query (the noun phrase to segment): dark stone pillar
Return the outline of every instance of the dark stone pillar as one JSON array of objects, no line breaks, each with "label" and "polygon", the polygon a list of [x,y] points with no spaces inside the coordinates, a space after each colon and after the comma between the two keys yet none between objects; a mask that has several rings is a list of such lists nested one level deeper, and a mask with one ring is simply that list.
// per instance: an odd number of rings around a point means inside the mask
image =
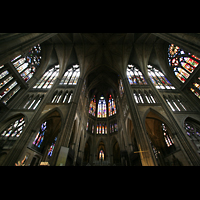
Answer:
[{"label": "dark stone pillar", "polygon": [[125,93],[126,93],[128,105],[130,110],[131,117],[132,119],[134,132],[136,137],[138,147],[141,152],[140,155],[141,161],[143,166],[156,166],[157,164],[153,152],[149,143],[147,139],[147,135],[144,127],[143,126],[136,103],[133,98],[133,94],[132,94],[131,90],[127,77],[126,77],[122,79]]}]

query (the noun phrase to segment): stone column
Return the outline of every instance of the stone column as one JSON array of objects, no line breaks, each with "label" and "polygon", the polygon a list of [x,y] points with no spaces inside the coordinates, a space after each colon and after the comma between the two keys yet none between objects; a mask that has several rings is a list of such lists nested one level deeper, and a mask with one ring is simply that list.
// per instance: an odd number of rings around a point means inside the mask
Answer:
[{"label": "stone column", "polygon": [[[79,99],[83,84],[83,79],[81,78],[79,78],[77,85],[73,94],[72,100],[70,104],[69,109],[67,114],[66,119],[64,123],[65,124],[60,137],[57,140],[54,151],[58,153],[61,146],[68,147],[72,132],[74,121],[75,116]],[[56,156],[58,156],[54,154],[54,158]]]},{"label": "stone column", "polygon": [[142,123],[136,103],[133,98],[133,95],[128,81],[127,77],[126,77],[122,79],[122,80],[124,88],[124,92],[126,93],[128,105],[129,107],[132,120],[133,124],[133,128],[137,142],[138,147],[140,152],[140,156],[141,162],[143,166],[156,166],[157,164],[151,147],[148,141],[147,136],[145,129],[145,128]]},{"label": "stone column", "polygon": [[190,164],[195,166],[199,166],[200,164],[200,157],[195,149],[195,148],[191,142],[189,140],[184,130],[181,126],[171,110],[164,99],[160,93],[155,87],[149,78],[146,78],[147,83],[151,86],[151,88],[152,92],[156,95],[156,99],[157,99],[160,104],[161,102],[162,107],[169,119],[174,133],[176,134],[176,138],[178,139],[178,142],[182,151],[185,156],[185,157]]},{"label": "stone column", "polygon": [[46,93],[43,99],[41,105],[40,103],[32,116],[29,121],[24,128],[24,129],[20,137],[15,143],[11,150],[9,152],[3,164],[3,166],[14,166],[14,164],[15,164],[26,149],[29,142],[32,137],[33,130],[35,130],[35,126],[46,104],[52,96],[52,95],[60,81],[60,79],[56,79],[54,84],[50,90]]}]

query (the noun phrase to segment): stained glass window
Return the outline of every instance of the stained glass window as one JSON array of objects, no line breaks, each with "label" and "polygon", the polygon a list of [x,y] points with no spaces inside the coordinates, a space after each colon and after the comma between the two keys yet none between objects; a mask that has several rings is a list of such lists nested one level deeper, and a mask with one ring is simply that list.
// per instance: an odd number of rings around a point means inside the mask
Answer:
[{"label": "stained glass window", "polygon": [[164,75],[164,74],[154,67],[150,65],[147,65],[148,70],[148,74],[152,82],[158,90],[159,89],[175,89],[175,88],[167,79]]},{"label": "stained glass window", "polygon": [[110,123],[110,133],[113,133],[118,131],[118,128],[117,121],[113,121],[111,122]]},{"label": "stained glass window", "polygon": [[86,130],[87,131],[88,131],[89,121],[87,121]]},{"label": "stained glass window", "polygon": [[97,122],[97,127],[96,134],[100,133],[97,131],[99,131],[98,127],[98,123]]},{"label": "stained glass window", "polygon": [[48,154],[49,157],[51,157],[54,149],[55,148],[55,144],[57,140],[57,138],[56,136],[51,146],[50,147]]},{"label": "stained glass window", "polygon": [[115,114],[116,114],[116,108],[115,103],[111,95],[109,97],[108,106],[108,110],[109,116],[111,116]]},{"label": "stained glass window", "polygon": [[99,155],[99,160],[104,160],[104,151],[102,150],[100,150]]},{"label": "stained glass window", "polygon": [[79,77],[80,75],[80,70],[79,65],[75,64],[77,65],[74,65],[69,69],[66,71],[61,80],[59,84],[62,85],[76,85]]},{"label": "stained glass window", "polygon": [[197,81],[193,83],[193,88],[190,88],[190,89],[195,95],[196,96],[200,99],[200,77],[198,77]]},{"label": "stained glass window", "polygon": [[200,124],[199,122],[194,120],[191,118],[187,118],[184,123],[184,126],[186,133],[189,137],[192,142],[198,150],[198,154],[199,153],[200,141]]},{"label": "stained glass window", "polygon": [[[184,124],[184,127],[188,136],[193,140],[194,144],[196,144],[197,140],[199,144],[200,130],[200,128],[199,124],[196,123],[192,123],[191,120],[187,120],[187,118]],[[199,145],[200,144],[196,145],[199,146]]]},{"label": "stained glass window", "polygon": [[163,123],[162,124],[162,129],[164,137],[165,142],[167,146],[168,147],[172,146],[174,143],[173,139],[172,138],[168,132],[166,125]]},{"label": "stained glass window", "polygon": [[1,138],[7,138],[11,137],[9,138],[18,137],[16,138],[20,137],[21,133],[22,133],[23,129],[25,126],[25,122],[24,118],[21,118],[16,120],[8,126],[5,130],[1,132]]},{"label": "stained glass window", "polygon": [[26,82],[28,82],[33,76],[39,66],[41,62],[42,57],[41,56],[41,48],[39,44],[30,49],[28,53],[24,55],[20,55],[11,60],[11,62],[16,70],[17,70],[20,75],[24,80]]},{"label": "stained glass window", "polygon": [[124,92],[123,83],[122,85],[122,80],[120,78],[119,83],[119,87],[120,97],[122,98]]},{"label": "stained glass window", "polygon": [[107,125],[105,123],[105,134],[107,134]]},{"label": "stained glass window", "polygon": [[106,112],[107,114],[106,106],[106,102],[103,96],[101,96],[98,103],[98,113],[97,117],[100,118],[104,118],[107,116]]},{"label": "stained glass window", "polygon": [[33,88],[38,88],[38,89],[40,88],[47,89],[51,88],[55,81],[59,73],[59,65],[55,65],[55,66],[46,71],[39,81],[36,84]]},{"label": "stained glass window", "polygon": [[94,96],[90,103],[89,112],[92,116],[95,116],[96,110],[96,100],[95,96]]},{"label": "stained glass window", "polygon": [[191,53],[188,53],[173,44],[170,44],[168,50],[168,58],[169,66],[173,67],[174,69],[174,73],[179,80],[183,83],[189,78],[190,74],[192,74],[199,64],[200,59],[194,55],[191,55]]},{"label": "stained glass window", "polygon": [[101,134],[101,122],[99,125],[99,134]]},{"label": "stained glass window", "polygon": [[194,96],[197,96],[200,100],[200,94],[192,88],[189,89],[196,95]]},{"label": "stained glass window", "polygon": [[127,70],[127,77],[129,81],[130,85],[147,85],[147,83],[141,71],[138,69],[133,65],[128,65]]},{"label": "stained glass window", "polygon": [[92,125],[92,133],[94,133],[94,125]]},{"label": "stained glass window", "polygon": [[44,139],[44,135],[47,128],[47,122],[46,121],[43,123],[42,124],[39,131],[38,132],[33,142],[33,145],[39,148],[40,148],[41,145]]},{"label": "stained glass window", "polygon": [[8,83],[7,88],[3,89],[0,95],[0,101],[1,99],[3,103],[6,104],[7,104],[8,101],[19,91],[21,87],[18,85],[17,81],[13,81],[15,82]]}]

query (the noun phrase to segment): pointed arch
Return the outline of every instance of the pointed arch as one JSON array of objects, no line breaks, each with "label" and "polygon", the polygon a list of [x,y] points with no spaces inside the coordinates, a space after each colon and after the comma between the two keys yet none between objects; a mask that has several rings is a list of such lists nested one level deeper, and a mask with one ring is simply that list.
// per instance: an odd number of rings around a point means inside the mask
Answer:
[{"label": "pointed arch", "polygon": [[57,138],[58,137],[64,123],[63,122],[63,116],[59,108],[55,108],[42,115],[39,119],[37,124],[36,125],[36,129],[32,136],[28,146],[32,149],[33,149],[37,152],[44,153],[48,148],[48,154],[46,159],[50,159],[50,158],[52,155],[56,144]]},{"label": "pointed arch", "polygon": [[158,111],[152,108],[148,108],[145,112],[143,116],[143,122],[145,126],[145,120],[147,116],[150,112],[155,113],[153,114],[157,115],[157,119],[163,121],[169,128],[170,126],[170,131],[174,134],[175,133],[173,128],[171,128],[171,124],[169,120],[164,116],[162,116],[164,115],[159,112],[161,111]]},{"label": "pointed arch", "polygon": [[7,150],[7,151],[11,149],[16,141],[23,133],[24,128],[27,124],[27,117],[20,113],[12,116],[0,123],[0,146],[2,150]]},{"label": "pointed arch", "polygon": [[173,69],[174,73],[178,80],[179,79],[182,83],[186,83],[185,82],[195,70],[198,66],[200,61],[200,59],[194,55],[191,55],[191,53],[189,53],[181,49],[177,46],[173,44],[169,44],[168,51],[168,58],[169,66],[174,68]]},{"label": "pointed arch", "polygon": [[132,85],[147,85],[147,83],[143,75],[143,74],[136,66],[132,65],[128,65],[127,68],[126,74],[129,81],[129,84]]},{"label": "pointed arch", "polygon": [[158,67],[153,66],[149,64],[148,63],[147,68],[149,77],[152,82],[157,89],[172,89],[174,90],[175,88],[169,81],[165,76],[158,68]]},{"label": "pointed arch", "polygon": [[68,69],[67,70],[64,74],[59,84],[60,85],[77,85],[77,82],[80,76],[80,68],[78,64],[74,64],[76,65],[73,65]]},{"label": "pointed arch", "polygon": [[59,74],[59,65],[54,65],[50,67],[49,67],[40,79],[35,85],[33,88],[36,89],[41,89],[39,88],[46,89],[50,89],[54,83],[57,78]]}]

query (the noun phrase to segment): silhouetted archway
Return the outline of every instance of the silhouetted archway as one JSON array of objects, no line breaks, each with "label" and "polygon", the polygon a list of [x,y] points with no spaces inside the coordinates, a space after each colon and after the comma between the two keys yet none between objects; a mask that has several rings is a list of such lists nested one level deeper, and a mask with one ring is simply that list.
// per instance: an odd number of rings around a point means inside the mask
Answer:
[{"label": "silhouetted archway", "polygon": [[155,156],[157,160],[159,165],[166,165],[165,161],[165,157],[174,152],[175,152],[176,148],[175,147],[172,133],[168,125],[167,124],[161,117],[151,110],[147,115],[145,121],[145,125],[147,133],[149,137],[152,148]]},{"label": "silhouetted archway", "polygon": [[90,146],[88,142],[86,142],[84,150],[84,155],[83,162],[85,163],[89,163],[90,153]]},{"label": "silhouetted archway", "polygon": [[116,142],[113,146],[113,164],[117,164],[121,163],[120,149],[119,144],[117,141]]}]

